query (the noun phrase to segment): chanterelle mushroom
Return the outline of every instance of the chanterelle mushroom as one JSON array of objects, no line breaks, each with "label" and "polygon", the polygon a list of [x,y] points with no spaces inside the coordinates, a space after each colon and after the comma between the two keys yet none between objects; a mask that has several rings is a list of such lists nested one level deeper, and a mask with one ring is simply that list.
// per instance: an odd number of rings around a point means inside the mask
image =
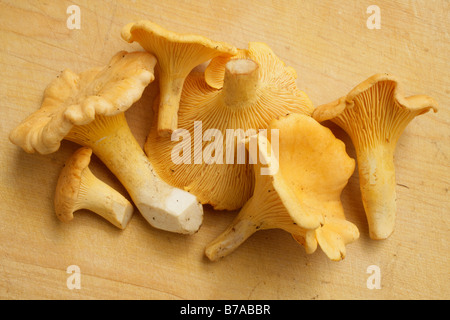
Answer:
[{"label": "chanterelle mushroom", "polygon": [[314,111],[313,116],[318,121],[331,120],[345,130],[351,138],[356,150],[362,198],[369,226],[370,238],[375,239],[385,239],[390,236],[394,229],[396,212],[395,169],[393,157],[397,141],[405,128],[413,118],[432,109],[436,112],[437,103],[430,97],[422,95],[413,96],[405,98],[398,89],[398,82],[394,76],[387,74],[376,74],[358,85],[344,97],[325,105],[320,106]]},{"label": "chanterelle mushroom", "polygon": [[159,73],[160,95],[161,96],[158,117],[158,134],[162,136],[169,136],[176,129],[178,124],[177,115],[181,93],[185,79],[189,72],[197,66],[219,55],[231,56],[236,54],[237,50],[235,47],[223,42],[213,41],[200,35],[186,34],[181,34],[169,31],[149,21],[139,21],[125,26],[122,31],[122,38],[130,43],[134,41],[138,42],[145,50],[155,55],[158,61],[157,66]]},{"label": "chanterelle mushroom", "polygon": [[154,79],[153,70],[156,60],[151,54],[144,52],[118,52],[106,67],[92,69],[78,75],[67,69],[46,88],[41,108],[27,118],[10,133],[10,140],[30,153],[36,151],[42,154],[47,154],[55,151],[59,148],[61,140],[66,139],[91,148],[94,152],[118,178],[127,190],[136,206],[150,224],[159,229],[182,233],[192,233],[197,231],[202,221],[203,211],[195,196],[187,192],[170,186],[159,178],[129,128],[124,113],[132,104],[140,98],[145,87]]},{"label": "chanterelle mushroom", "polygon": [[[220,89],[214,89],[205,82],[204,73],[192,73],[187,77],[180,102],[179,117],[179,129],[171,137],[159,137],[155,126],[152,127],[144,148],[157,173],[170,184],[195,194],[203,204],[211,204],[216,210],[233,210],[241,208],[250,197],[253,191],[254,180],[253,167],[246,158],[244,145],[240,142],[242,138],[256,133],[261,129],[266,129],[270,121],[279,116],[293,113],[312,114],[313,105],[305,93],[297,88],[295,84],[296,73],[293,69],[285,66],[267,45],[260,43],[249,43],[249,50],[240,50],[239,58],[225,62],[223,84]],[[183,145],[183,162],[169,161],[180,145]]]},{"label": "chanterelle mushroom", "polygon": [[132,204],[126,198],[113,188],[97,178],[88,168],[93,150],[87,147],[82,147],[73,154],[66,162],[60,174],[57,185],[54,200],[54,204],[57,217],[63,222],[67,222],[73,219],[73,212],[82,209],[87,209],[96,213],[104,218],[120,229],[124,229],[127,225],[132,215],[134,209]]},{"label": "chanterelle mushroom", "polygon": [[[205,253],[212,260],[216,260],[231,253],[252,234],[259,230],[279,228],[291,233],[297,241],[304,245],[308,254],[314,252],[318,243],[331,260],[341,260],[345,255],[345,244],[352,242],[360,236],[355,225],[345,220],[343,208],[340,200],[340,196],[354,170],[355,161],[346,154],[344,143],[334,137],[330,130],[308,116],[300,114],[292,114],[271,122],[270,129],[279,129],[279,159],[271,155],[274,141],[270,142],[261,134],[250,137],[250,144],[252,139],[258,139],[260,161],[254,165],[256,182],[253,195],[241,210],[231,225],[206,248]],[[269,169],[266,175],[260,171],[264,168]]]}]

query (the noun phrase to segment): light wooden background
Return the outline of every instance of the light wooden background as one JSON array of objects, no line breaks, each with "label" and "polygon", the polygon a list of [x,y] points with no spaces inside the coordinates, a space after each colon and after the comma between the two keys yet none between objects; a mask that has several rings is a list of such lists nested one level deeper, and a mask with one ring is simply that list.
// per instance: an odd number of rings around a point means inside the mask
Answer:
[{"label": "light wooden background", "polygon": [[[360,1],[291,0],[287,1],[182,1],[178,0],[150,1],[103,0],[93,1],[0,1],[0,139],[0,298],[17,299],[284,299],[449,299],[449,215],[450,97],[449,60],[450,2],[446,0]],[[195,33],[245,48],[250,40],[266,42],[283,61],[297,70],[299,87],[306,91],[315,105],[326,103],[345,94],[361,81],[378,72],[389,72],[401,79],[405,94],[429,94],[440,103],[439,113],[419,116],[407,128],[400,140],[396,152],[398,217],[395,232],[387,241],[370,241],[360,197],[357,171],[352,177],[342,196],[347,218],[358,226],[362,235],[358,241],[348,246],[346,260],[332,263],[320,250],[310,256],[286,233],[280,230],[259,231],[231,255],[215,264],[204,258],[204,247],[222,231],[234,216],[236,212],[215,212],[206,207],[204,223],[199,232],[190,237],[152,229],[137,212],[125,231],[121,231],[87,211],[80,211],[71,223],[63,224],[55,218],[52,202],[57,177],[64,162],[79,146],[65,141],[58,152],[50,155],[27,154],[8,141],[9,132],[24,118],[39,107],[44,88],[65,67],[77,72],[106,63],[116,51],[139,49],[137,45],[126,44],[120,37],[120,30],[127,22],[146,18],[174,31]],[[139,102],[126,113],[129,123],[139,142],[143,145],[151,119],[150,103],[157,91],[157,85],[151,84]],[[75,3],[81,8],[81,30],[70,30],[66,27],[67,7]],[[374,3],[381,8],[381,30],[368,30],[366,8]],[[91,167],[94,173],[125,194],[125,190],[95,157]],[[68,290],[66,268],[75,264],[81,269],[81,290]],[[381,272],[381,289],[368,290],[366,283],[368,276],[367,267],[377,265]],[[337,136],[346,142],[349,154],[355,158],[354,149],[345,133],[330,125]]]}]

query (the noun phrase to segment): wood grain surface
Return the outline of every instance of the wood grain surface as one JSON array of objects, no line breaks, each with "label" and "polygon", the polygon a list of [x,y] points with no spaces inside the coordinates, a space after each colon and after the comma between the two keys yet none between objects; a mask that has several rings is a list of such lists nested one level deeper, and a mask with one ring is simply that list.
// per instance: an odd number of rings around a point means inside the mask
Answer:
[{"label": "wood grain surface", "polygon": [[[2,77],[0,83],[0,202],[0,298],[7,299],[450,299],[449,255],[450,69],[450,2],[446,0],[361,1],[303,0],[269,1],[188,1],[170,0],[128,1],[122,0],[70,1],[0,0],[0,64]],[[361,235],[359,240],[347,246],[347,257],[341,262],[331,262],[320,249],[310,256],[286,232],[275,230],[257,232],[231,255],[217,262],[210,262],[204,255],[204,249],[233,219],[235,212],[216,212],[206,206],[204,222],[199,232],[191,236],[174,234],[154,229],[136,211],[128,227],[122,231],[88,211],[77,212],[73,221],[67,224],[59,221],[54,214],[53,197],[58,175],[66,159],[79,147],[65,140],[58,151],[50,155],[28,154],[8,140],[9,132],[39,106],[46,86],[65,67],[77,72],[107,63],[116,51],[141,49],[137,44],[128,44],[119,37],[124,24],[140,19],[149,19],[173,31],[198,34],[246,49],[248,41],[266,42],[281,59],[298,72],[298,86],[308,94],[315,105],[329,102],[345,94],[361,81],[376,73],[389,72],[398,77],[406,95],[428,94],[440,103],[439,113],[428,113],[413,120],[400,139],[395,155],[397,183],[397,222],[394,234],[387,241],[370,240],[360,195],[357,169],[343,192],[342,198],[347,218],[358,226]],[[126,114],[132,131],[142,146],[149,129],[152,116],[150,104],[158,89],[154,82],[146,90],[142,98]],[[96,175],[127,196],[125,190],[100,161],[94,157],[91,168]],[[79,5],[81,16],[80,29],[68,29],[66,9],[73,4]],[[368,29],[366,23],[371,14],[365,10],[374,3],[381,9],[381,29]],[[81,289],[69,290],[67,268],[73,264],[80,268]],[[380,267],[381,289],[368,289],[368,266]],[[347,135],[334,125],[327,124],[346,144],[349,155],[355,158],[355,151]]]}]

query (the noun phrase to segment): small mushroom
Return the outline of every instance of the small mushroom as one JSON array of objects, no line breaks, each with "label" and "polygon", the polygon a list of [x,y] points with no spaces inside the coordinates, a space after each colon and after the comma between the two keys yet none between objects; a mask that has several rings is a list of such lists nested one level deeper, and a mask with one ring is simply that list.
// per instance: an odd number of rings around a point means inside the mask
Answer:
[{"label": "small mushroom", "polygon": [[61,140],[66,139],[91,148],[125,187],[136,206],[148,222],[156,228],[179,233],[192,233],[197,231],[201,224],[204,211],[194,195],[171,186],[161,180],[154,171],[143,150],[133,135],[127,123],[124,112],[136,101],[140,98],[145,87],[154,79],[153,70],[157,60],[150,54],[145,52],[118,52],[106,67],[92,69],[78,75],[67,69],[46,88],[41,108],[27,118],[10,133],[10,140],[30,153],[37,151],[42,154],[52,153],[59,149]]},{"label": "small mushroom", "polygon": [[[187,77],[180,102],[178,129],[172,137],[159,137],[155,124],[151,129],[144,147],[147,154],[158,175],[170,184],[179,188],[183,188],[196,195],[201,203],[211,205],[217,210],[235,210],[241,208],[252,195],[254,183],[253,166],[248,162],[244,144],[240,143],[242,138],[256,133],[261,129],[266,129],[270,121],[279,116],[293,113],[312,114],[313,106],[307,95],[295,86],[295,76],[293,69],[285,66],[267,45],[259,43],[249,43],[249,50],[241,50],[239,59],[232,59],[226,62],[223,84],[219,90],[207,85],[204,73],[192,73]],[[187,160],[180,163],[168,162],[179,144],[186,144],[186,152],[182,155]],[[183,141],[179,142],[177,134],[184,132]],[[204,159],[208,157],[215,160],[208,162]],[[213,133],[214,137],[208,135]]]},{"label": "small mushroom", "polygon": [[54,200],[54,204],[57,217],[63,222],[67,222],[73,219],[73,213],[78,210],[85,209],[92,211],[104,218],[120,229],[124,229],[127,225],[133,213],[133,206],[124,196],[107,184],[97,178],[89,169],[89,165],[92,153],[92,149],[86,147],[82,147],[75,152],[66,162],[60,174],[57,185]]},{"label": "small mushroom", "polygon": [[356,150],[362,198],[369,226],[369,231],[371,239],[387,239],[394,230],[396,211],[396,190],[394,158],[394,153],[397,141],[407,125],[417,116],[425,113],[432,109],[437,113],[437,104],[431,97],[420,95],[405,98],[398,89],[398,82],[394,76],[387,74],[376,74],[358,85],[347,95],[333,102],[318,107],[313,113],[313,117],[320,122],[330,120],[335,123],[348,133],[351,138]]},{"label": "small mushroom", "polygon": [[[315,251],[318,243],[331,260],[339,260],[345,257],[345,245],[359,238],[359,232],[356,226],[345,220],[344,210],[340,200],[340,196],[354,170],[355,161],[346,154],[344,143],[336,138],[330,130],[308,116],[300,114],[292,114],[271,122],[270,129],[279,129],[279,158],[272,156],[273,140],[261,134],[249,137],[247,147],[251,144],[251,139],[257,139],[260,159],[255,166],[255,186],[253,195],[226,230],[208,245],[205,252],[208,258],[214,261],[231,253],[256,231],[275,228],[282,229],[292,234],[295,239],[305,247],[307,254]],[[268,170],[263,175],[262,169]]]},{"label": "small mushroom", "polygon": [[178,126],[177,114],[179,107],[179,103],[185,78],[195,67],[219,55],[231,56],[236,54],[237,49],[229,44],[222,42],[213,41],[203,36],[190,34],[181,34],[169,31],[156,24],[149,21],[139,21],[125,26],[122,31],[122,38],[128,42],[136,41],[147,51],[156,56],[158,63],[156,67],[159,72],[160,96],[161,96],[158,117],[158,134],[162,136],[169,136]]}]

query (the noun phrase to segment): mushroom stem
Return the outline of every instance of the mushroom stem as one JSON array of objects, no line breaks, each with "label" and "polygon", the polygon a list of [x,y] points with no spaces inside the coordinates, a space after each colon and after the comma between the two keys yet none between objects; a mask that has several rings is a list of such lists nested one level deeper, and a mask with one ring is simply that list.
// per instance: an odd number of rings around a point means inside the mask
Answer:
[{"label": "mushroom stem", "polygon": [[212,261],[216,261],[221,258],[227,256],[235,250],[260,228],[257,222],[253,221],[252,216],[250,213],[257,208],[251,198],[244,206],[231,224],[214,240],[208,245],[205,251],[206,256]]},{"label": "mushroom stem", "polygon": [[133,206],[117,191],[102,181],[96,178],[89,168],[85,168],[82,173],[81,179],[81,183],[75,210],[86,209],[96,213],[120,229],[124,229],[127,225],[133,213]]},{"label": "mushroom stem", "polygon": [[129,128],[124,113],[113,116],[96,116],[96,120],[86,125],[74,127],[65,139],[90,147],[93,151],[115,175],[126,188],[135,204],[146,220],[155,228],[180,233],[193,233],[197,231],[202,222],[203,210],[195,196],[187,192],[170,186],[161,180],[154,171],[151,164]]},{"label": "mushroom stem", "polygon": [[176,78],[172,78],[164,73],[160,73],[160,104],[158,114],[158,123],[157,125],[158,135],[162,137],[166,137],[171,135],[173,131],[177,129],[178,125],[178,116],[179,104],[182,92],[183,85],[186,77]]},{"label": "mushroom stem", "polygon": [[371,238],[379,240],[388,238],[394,229],[396,212],[396,195],[395,168],[393,158],[394,148],[389,144],[380,144],[375,147],[358,150],[357,157],[360,180],[360,187],[362,195],[363,203],[366,213],[369,226],[369,233]]},{"label": "mushroom stem", "polygon": [[211,260],[215,261],[231,253],[253,234],[259,230],[279,228],[293,234],[297,234],[305,232],[292,219],[284,207],[280,204],[281,200],[278,194],[272,187],[272,179],[265,177],[261,178],[257,177],[258,180],[254,194],[242,208],[237,216],[227,229],[208,245],[205,251],[206,256]]},{"label": "mushroom stem", "polygon": [[257,97],[257,91],[259,80],[259,67],[257,63],[250,59],[234,59],[229,61],[228,61],[225,67],[225,73],[223,87],[223,93],[222,93],[225,104],[230,107],[238,107],[248,105],[248,103],[254,101]]}]

